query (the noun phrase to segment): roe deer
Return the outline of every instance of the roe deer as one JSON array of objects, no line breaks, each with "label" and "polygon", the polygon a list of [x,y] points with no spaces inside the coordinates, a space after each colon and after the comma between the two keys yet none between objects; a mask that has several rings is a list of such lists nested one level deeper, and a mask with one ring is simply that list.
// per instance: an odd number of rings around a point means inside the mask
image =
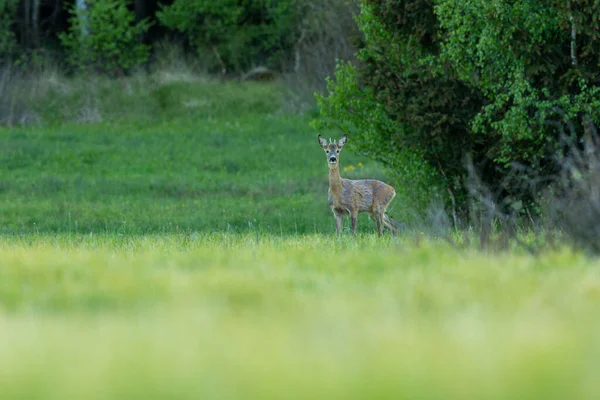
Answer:
[{"label": "roe deer", "polygon": [[385,226],[396,236],[398,223],[385,214],[386,209],[395,196],[395,191],[393,187],[378,180],[356,180],[342,179],[339,172],[339,158],[342,148],[346,145],[348,138],[345,134],[336,143],[330,139],[329,143],[319,133],[318,142],[325,151],[329,167],[329,180],[328,203],[331,207],[336,221],[336,229],[338,236],[342,231],[343,215],[348,214],[351,220],[352,232],[356,234],[358,213],[365,212],[369,213],[372,219],[376,222],[379,236],[383,234]]}]

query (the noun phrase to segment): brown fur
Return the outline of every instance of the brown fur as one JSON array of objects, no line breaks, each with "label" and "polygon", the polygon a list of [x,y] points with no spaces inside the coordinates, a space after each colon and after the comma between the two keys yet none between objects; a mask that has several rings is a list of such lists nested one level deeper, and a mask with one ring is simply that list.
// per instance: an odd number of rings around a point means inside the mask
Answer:
[{"label": "brown fur", "polygon": [[[328,142],[319,134],[319,143],[326,152],[329,168],[329,180],[328,203],[332,209],[336,222],[336,230],[339,235],[342,228],[344,215],[350,215],[353,234],[356,234],[358,213],[367,212],[377,224],[378,234],[382,236],[384,227],[390,229],[395,236],[397,232],[396,223],[384,213],[395,196],[395,191],[393,187],[381,181],[372,179],[360,180],[342,179],[339,172],[339,155],[347,140],[346,134],[337,142]],[[336,163],[328,162],[332,159],[336,159]]]}]

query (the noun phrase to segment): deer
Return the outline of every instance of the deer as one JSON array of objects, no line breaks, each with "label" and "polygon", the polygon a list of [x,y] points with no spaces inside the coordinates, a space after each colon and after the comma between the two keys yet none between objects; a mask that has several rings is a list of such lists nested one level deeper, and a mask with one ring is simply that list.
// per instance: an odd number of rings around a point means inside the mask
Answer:
[{"label": "deer", "polygon": [[320,146],[324,149],[329,167],[329,179],[328,204],[331,208],[335,218],[337,236],[341,234],[344,215],[350,215],[352,234],[356,236],[358,213],[369,213],[370,217],[376,222],[379,238],[383,235],[384,227],[389,229],[393,235],[397,234],[399,223],[391,218],[386,213],[386,209],[394,198],[396,193],[393,187],[381,181],[373,179],[353,180],[341,178],[339,168],[340,152],[348,142],[348,137],[345,133],[338,141],[327,140],[319,134],[318,139]]}]

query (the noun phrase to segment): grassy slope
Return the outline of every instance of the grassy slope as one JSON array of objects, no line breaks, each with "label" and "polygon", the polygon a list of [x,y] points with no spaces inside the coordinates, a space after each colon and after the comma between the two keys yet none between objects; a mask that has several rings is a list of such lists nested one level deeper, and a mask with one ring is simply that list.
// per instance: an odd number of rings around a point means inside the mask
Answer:
[{"label": "grassy slope", "polygon": [[[0,390],[3,398],[286,398],[565,399],[597,399],[599,394],[600,264],[568,252],[549,253],[538,259],[518,254],[491,256],[426,242],[418,236],[380,239],[373,235],[374,224],[362,217],[359,238],[333,238],[334,222],[326,205],[327,167],[305,116],[287,116],[279,111],[279,93],[276,86],[188,83],[133,90],[129,97],[101,87],[104,102],[92,114],[103,117],[104,122],[0,130]],[[381,170],[346,151],[341,163],[366,166],[344,174],[350,177],[384,177]],[[49,105],[65,114],[72,113],[81,93]]]}]

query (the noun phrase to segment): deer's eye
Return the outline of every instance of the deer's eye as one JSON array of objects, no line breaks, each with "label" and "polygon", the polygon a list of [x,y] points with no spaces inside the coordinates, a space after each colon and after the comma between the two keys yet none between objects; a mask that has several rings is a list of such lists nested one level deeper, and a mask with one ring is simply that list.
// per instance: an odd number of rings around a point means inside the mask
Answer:
[{"label": "deer's eye", "polygon": [[340,153],[340,150],[337,150],[337,153]]}]

